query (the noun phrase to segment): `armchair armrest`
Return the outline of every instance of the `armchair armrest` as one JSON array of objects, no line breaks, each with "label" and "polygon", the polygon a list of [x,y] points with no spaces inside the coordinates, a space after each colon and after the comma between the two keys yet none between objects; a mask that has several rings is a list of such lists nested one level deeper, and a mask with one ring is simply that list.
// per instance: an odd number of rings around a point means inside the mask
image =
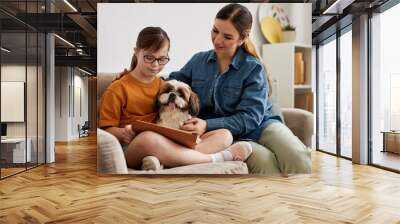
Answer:
[{"label": "armchair armrest", "polygon": [[281,109],[285,122],[285,123],[289,128],[306,146],[311,148],[312,146],[312,136],[314,132],[314,117],[312,113],[308,111],[300,109],[294,108],[283,108]]},{"label": "armchair armrest", "polygon": [[105,174],[127,174],[128,170],[124,154],[121,145],[118,140],[115,136],[101,129],[97,129],[97,172]]}]

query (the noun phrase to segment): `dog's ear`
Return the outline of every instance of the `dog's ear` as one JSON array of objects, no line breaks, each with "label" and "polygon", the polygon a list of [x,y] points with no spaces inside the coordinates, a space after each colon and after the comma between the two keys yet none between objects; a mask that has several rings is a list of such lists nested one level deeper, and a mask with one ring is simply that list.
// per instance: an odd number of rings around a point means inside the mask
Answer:
[{"label": "dog's ear", "polygon": [[184,97],[185,101],[189,102],[190,100],[191,95],[192,91],[190,88],[190,87],[186,88],[179,88],[179,90],[182,94]]},{"label": "dog's ear", "polygon": [[160,92],[166,92],[167,88],[170,88],[170,84],[169,84],[166,82],[164,82],[161,86],[159,90],[159,93],[157,94],[160,94]]},{"label": "dog's ear", "polygon": [[156,113],[159,113],[160,107],[161,109],[161,104],[159,100],[159,98],[161,94],[161,90],[159,90],[154,101],[153,108]]},{"label": "dog's ear", "polygon": [[189,114],[193,116],[197,116],[199,114],[200,110],[200,104],[199,99],[196,93],[192,91],[191,92],[189,100]]},{"label": "dog's ear", "polygon": [[157,111],[155,112],[159,113],[159,111],[162,105],[161,104],[159,98],[163,92],[164,93],[169,89],[167,88],[171,88],[170,84],[169,84],[166,82],[164,82],[161,86],[156,96],[153,107],[154,111]]}]

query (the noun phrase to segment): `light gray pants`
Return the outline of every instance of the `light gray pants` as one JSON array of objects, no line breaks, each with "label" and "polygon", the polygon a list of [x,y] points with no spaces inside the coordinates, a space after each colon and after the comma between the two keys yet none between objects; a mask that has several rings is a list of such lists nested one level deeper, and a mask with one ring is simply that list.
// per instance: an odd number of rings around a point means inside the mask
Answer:
[{"label": "light gray pants", "polygon": [[311,152],[292,132],[288,127],[280,122],[274,122],[264,129],[258,142],[251,142],[253,151],[250,157],[246,161],[250,173],[271,175],[280,173],[285,174],[311,173]]}]

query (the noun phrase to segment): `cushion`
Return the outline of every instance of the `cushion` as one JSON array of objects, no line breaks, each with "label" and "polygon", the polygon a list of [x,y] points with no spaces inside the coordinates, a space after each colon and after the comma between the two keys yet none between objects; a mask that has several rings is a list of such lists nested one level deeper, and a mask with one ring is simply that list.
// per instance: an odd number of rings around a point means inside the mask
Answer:
[{"label": "cushion", "polygon": [[282,111],[282,115],[283,113],[286,123],[287,127],[308,147],[312,147],[312,136],[314,132],[314,115],[310,112],[302,109],[294,108],[283,108]]},{"label": "cushion", "polygon": [[97,172],[104,174],[175,174],[248,174],[248,169],[246,164],[240,161],[235,161],[216,163],[206,163],[183,166],[155,171],[148,171],[129,169],[128,170],[125,158],[124,153],[120,144],[116,137],[109,133],[101,129],[97,129]]},{"label": "cushion", "polygon": [[190,165],[177,167],[174,168],[164,169],[157,171],[148,171],[128,169],[128,174],[248,174],[248,170],[247,166],[244,162],[238,161],[229,161],[231,162],[210,163],[206,163]]},{"label": "cushion", "polygon": [[116,174],[124,174],[128,173],[127,165],[123,151],[121,146],[119,142],[115,136],[101,129],[97,129],[97,173]]}]

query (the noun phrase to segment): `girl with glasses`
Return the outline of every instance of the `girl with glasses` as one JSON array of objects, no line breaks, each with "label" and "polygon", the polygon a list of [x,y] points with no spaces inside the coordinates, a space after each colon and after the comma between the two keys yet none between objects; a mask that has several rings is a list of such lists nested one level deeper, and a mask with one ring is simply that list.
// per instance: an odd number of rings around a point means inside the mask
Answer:
[{"label": "girl with glasses", "polygon": [[[201,133],[201,143],[193,150],[180,145],[159,134],[152,132],[142,132],[136,136],[132,128],[131,124],[134,120],[138,120],[150,122],[155,122],[157,113],[154,107],[156,96],[160,88],[164,81],[157,76],[162,70],[169,60],[168,54],[170,46],[170,41],[166,32],[162,29],[158,27],[146,27],[139,33],[133,55],[131,65],[130,71],[120,79],[113,82],[103,94],[101,104],[99,116],[99,126],[117,137],[125,150],[125,154],[128,166],[132,168],[138,168],[141,164],[143,169],[147,169],[156,170],[161,168],[161,164],[167,167],[172,167],[192,164],[214,162],[220,162],[230,160],[245,160],[251,153],[251,144],[239,142],[231,146],[232,142],[232,134],[226,129],[218,129],[205,133]],[[148,146],[149,135],[151,137],[150,142],[161,147],[156,147]]]}]

